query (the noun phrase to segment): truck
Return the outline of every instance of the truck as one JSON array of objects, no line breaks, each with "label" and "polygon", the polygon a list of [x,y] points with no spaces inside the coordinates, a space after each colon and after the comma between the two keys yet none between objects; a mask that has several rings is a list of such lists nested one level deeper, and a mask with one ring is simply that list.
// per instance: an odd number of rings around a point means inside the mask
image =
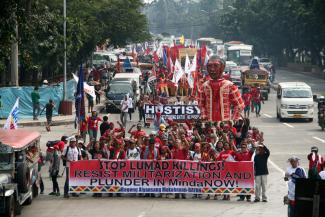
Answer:
[{"label": "truck", "polygon": [[20,214],[23,205],[30,205],[34,197],[37,197],[39,187],[39,174],[38,167],[40,152],[40,133],[22,129],[8,130],[4,129],[0,129],[0,216],[9,217],[13,217]]}]

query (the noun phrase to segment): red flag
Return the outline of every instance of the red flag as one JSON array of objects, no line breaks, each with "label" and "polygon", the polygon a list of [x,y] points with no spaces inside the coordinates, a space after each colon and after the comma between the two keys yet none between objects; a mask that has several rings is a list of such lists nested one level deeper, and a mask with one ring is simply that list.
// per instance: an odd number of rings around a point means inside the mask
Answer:
[{"label": "red flag", "polygon": [[153,59],[155,63],[158,63],[159,62],[159,58],[156,51],[154,51],[153,55]]},{"label": "red flag", "polygon": [[203,66],[205,62],[205,60],[207,53],[207,49],[205,44],[204,43],[201,49],[201,65]]},{"label": "red flag", "polygon": [[151,52],[149,47],[147,47],[145,51],[145,54],[147,55],[151,54],[149,53]]}]

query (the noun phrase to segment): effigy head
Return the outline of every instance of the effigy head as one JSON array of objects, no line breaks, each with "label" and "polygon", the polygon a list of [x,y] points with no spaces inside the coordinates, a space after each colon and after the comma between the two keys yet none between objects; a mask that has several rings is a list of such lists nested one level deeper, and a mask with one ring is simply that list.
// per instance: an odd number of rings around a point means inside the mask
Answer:
[{"label": "effigy head", "polygon": [[207,65],[207,70],[211,78],[214,80],[222,78],[223,72],[225,68],[225,61],[218,56],[214,55],[212,55],[209,59]]}]

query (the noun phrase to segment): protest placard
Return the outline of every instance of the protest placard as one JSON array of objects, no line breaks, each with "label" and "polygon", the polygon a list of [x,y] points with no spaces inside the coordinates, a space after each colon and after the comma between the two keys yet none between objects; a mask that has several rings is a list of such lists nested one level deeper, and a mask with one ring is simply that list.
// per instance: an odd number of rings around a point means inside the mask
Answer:
[{"label": "protest placard", "polygon": [[145,108],[145,116],[146,122],[150,122],[154,120],[156,112],[159,110],[162,114],[161,117],[165,119],[166,121],[168,118],[172,118],[175,121],[181,122],[185,122],[187,120],[198,120],[200,117],[200,109],[198,105],[152,105],[146,104],[144,108]]},{"label": "protest placard", "polygon": [[253,162],[207,162],[185,161],[173,160],[159,161],[137,160],[122,160],[118,161],[106,160],[89,160],[83,161],[70,162],[70,171],[69,186],[70,192],[101,193],[196,193],[204,194],[207,193],[230,194],[254,194],[254,175]]}]

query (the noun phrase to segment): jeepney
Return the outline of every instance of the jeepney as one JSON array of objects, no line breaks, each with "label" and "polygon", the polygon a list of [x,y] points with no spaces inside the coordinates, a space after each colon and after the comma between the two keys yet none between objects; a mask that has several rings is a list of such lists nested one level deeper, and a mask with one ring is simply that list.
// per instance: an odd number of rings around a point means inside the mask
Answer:
[{"label": "jeepney", "polygon": [[35,198],[38,194],[38,163],[40,152],[40,135],[38,132],[34,132],[21,129],[10,130],[0,129],[0,216],[12,217],[21,213],[22,205],[31,205],[34,196]]},{"label": "jeepney", "polygon": [[258,69],[254,69],[244,68],[242,70],[242,83],[243,89],[245,89],[253,87],[260,87],[261,94],[264,100],[268,100],[268,94],[270,91],[269,78],[269,74],[266,70],[262,68]]}]

